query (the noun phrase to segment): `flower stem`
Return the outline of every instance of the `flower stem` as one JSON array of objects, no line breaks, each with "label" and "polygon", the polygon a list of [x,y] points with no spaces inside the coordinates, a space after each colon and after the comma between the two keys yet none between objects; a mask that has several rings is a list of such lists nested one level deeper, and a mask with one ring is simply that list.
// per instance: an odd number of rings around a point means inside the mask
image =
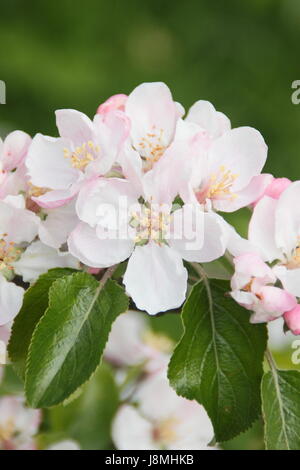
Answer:
[{"label": "flower stem", "polygon": [[277,371],[277,366],[270,350],[267,348],[265,352],[265,356],[270,368],[272,372],[273,373]]},{"label": "flower stem", "polygon": [[101,288],[103,288],[107,281],[111,278],[115,271],[118,265],[117,264],[107,268],[107,269],[102,277],[100,281]]}]

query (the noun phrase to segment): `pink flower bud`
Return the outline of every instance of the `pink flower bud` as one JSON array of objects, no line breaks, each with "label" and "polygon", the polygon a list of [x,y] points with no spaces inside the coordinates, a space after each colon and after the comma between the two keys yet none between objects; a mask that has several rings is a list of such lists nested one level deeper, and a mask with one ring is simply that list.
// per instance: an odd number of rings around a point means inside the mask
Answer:
[{"label": "pink flower bud", "polygon": [[99,106],[97,110],[97,114],[105,115],[110,112],[113,111],[117,110],[121,111],[125,111],[125,104],[127,100],[127,95],[123,94],[116,94],[107,99],[106,101]]},{"label": "pink flower bud", "polygon": [[267,186],[265,193],[265,195],[272,197],[274,199],[278,199],[283,191],[291,184],[291,181],[287,178],[283,177],[285,178],[274,178],[271,183]]},{"label": "pink flower bud", "polygon": [[297,305],[291,310],[284,313],[284,317],[286,324],[291,331],[294,335],[300,335],[300,304]]}]

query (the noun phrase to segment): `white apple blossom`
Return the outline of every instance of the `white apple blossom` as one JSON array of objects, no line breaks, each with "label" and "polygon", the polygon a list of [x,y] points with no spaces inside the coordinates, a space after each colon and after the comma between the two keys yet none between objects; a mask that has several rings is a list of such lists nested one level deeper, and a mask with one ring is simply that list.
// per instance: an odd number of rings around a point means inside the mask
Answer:
[{"label": "white apple blossom", "polygon": [[135,392],[133,399],[135,406],[128,404],[121,406],[113,422],[112,432],[113,440],[118,450],[158,450],[162,449],[169,450],[210,450],[214,448],[207,446],[213,437],[213,428],[204,408],[194,401],[189,401],[177,395],[175,391],[170,388],[166,375],[166,370],[152,375],[142,382]]},{"label": "white apple blossom", "polygon": [[41,419],[41,414],[40,410],[33,410],[26,407],[22,398],[10,396],[5,396],[0,398],[0,450],[35,450],[36,448],[34,436],[38,431]]},{"label": "white apple blossom", "polygon": [[35,189],[36,195],[31,198],[43,208],[55,208],[68,203],[77,195],[84,183],[98,176],[107,174],[111,169],[118,156],[120,148],[128,133],[128,123],[122,112],[117,111],[109,115],[104,121],[98,113],[92,121],[81,112],[74,110],[58,110],[56,113],[57,125],[60,135],[59,139],[37,134],[32,141],[26,161],[30,181]]}]

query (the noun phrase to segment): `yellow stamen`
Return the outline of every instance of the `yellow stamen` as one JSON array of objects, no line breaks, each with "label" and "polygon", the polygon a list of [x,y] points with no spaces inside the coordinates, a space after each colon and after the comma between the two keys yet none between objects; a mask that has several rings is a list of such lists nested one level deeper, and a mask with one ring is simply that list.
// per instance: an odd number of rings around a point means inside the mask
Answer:
[{"label": "yellow stamen", "polygon": [[96,145],[91,141],[87,141],[89,142],[84,143],[80,146],[76,147],[74,151],[71,151],[65,147],[64,152],[64,157],[70,160],[72,167],[80,170],[84,170],[89,163],[95,160],[96,156],[100,151],[100,146]]},{"label": "yellow stamen", "polygon": [[238,176],[237,174],[233,174],[230,170],[227,170],[223,165],[219,167],[219,172],[211,175],[210,182],[207,194],[207,198],[212,199],[224,198],[229,196],[231,200],[235,199],[237,196],[236,194],[232,193],[231,188]]}]

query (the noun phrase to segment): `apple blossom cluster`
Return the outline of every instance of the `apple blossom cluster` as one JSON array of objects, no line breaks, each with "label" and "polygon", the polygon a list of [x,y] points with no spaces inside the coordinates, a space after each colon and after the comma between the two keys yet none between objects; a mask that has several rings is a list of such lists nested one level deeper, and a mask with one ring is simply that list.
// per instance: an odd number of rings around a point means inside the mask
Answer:
[{"label": "apple blossom cluster", "polygon": [[[169,337],[151,330],[146,317],[135,311],[128,311],[120,316],[114,323],[105,352],[105,360],[112,366],[115,379],[120,391],[120,403],[113,418],[111,436],[116,449],[124,450],[158,450],[162,449],[215,450],[216,448],[208,445],[213,438],[213,430],[211,422],[204,408],[197,403],[178,396],[170,386],[167,377],[167,367],[174,344]],[[23,397],[18,395],[7,395],[0,398],[0,450],[34,450],[41,449],[38,437],[43,419],[43,411],[28,408]],[[80,450],[78,443],[69,438],[54,443],[45,450]],[[6,343],[9,336],[9,327],[0,327],[0,336]],[[124,330],[129,333],[124,336]]]},{"label": "apple blossom cluster", "polygon": [[[251,322],[267,322],[283,315],[287,326],[295,334],[300,334],[300,211],[299,207],[300,184],[261,173],[267,158],[267,146],[260,132],[250,127],[231,128],[230,120],[206,101],[197,101],[186,114],[182,106],[174,101],[168,87],[161,82],[141,84],[128,96],[122,94],[113,96],[100,105],[93,120],[78,111],[67,109],[55,112],[59,138],[38,134],[32,139],[25,133],[18,131],[9,134],[0,147],[1,176],[0,189],[0,325],[10,322],[20,310],[25,286],[51,267],[69,267],[92,272],[126,262],[123,280],[127,293],[138,308],[152,315],[180,307],[186,298],[189,282],[188,265],[192,263],[208,263],[224,256],[233,259],[235,270],[231,283],[231,296],[252,313]],[[243,239],[221,214],[235,211],[247,206],[252,212],[248,239]]]}]

